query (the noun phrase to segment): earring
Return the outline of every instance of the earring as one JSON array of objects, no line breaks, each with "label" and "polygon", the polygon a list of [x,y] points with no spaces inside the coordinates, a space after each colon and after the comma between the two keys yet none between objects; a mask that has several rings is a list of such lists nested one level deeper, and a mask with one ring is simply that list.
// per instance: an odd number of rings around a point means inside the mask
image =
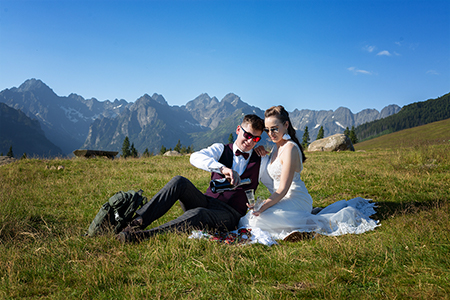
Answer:
[{"label": "earring", "polygon": [[286,134],[283,135],[282,139],[286,140],[290,140],[291,139],[290,135],[286,133]]}]

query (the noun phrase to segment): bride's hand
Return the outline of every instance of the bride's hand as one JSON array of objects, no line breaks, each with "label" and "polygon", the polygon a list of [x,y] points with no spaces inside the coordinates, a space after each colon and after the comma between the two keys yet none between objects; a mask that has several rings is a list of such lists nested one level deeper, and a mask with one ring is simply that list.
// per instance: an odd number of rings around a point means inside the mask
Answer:
[{"label": "bride's hand", "polygon": [[259,216],[261,212],[262,211],[258,211],[251,213],[255,216]]},{"label": "bride's hand", "polygon": [[255,216],[259,216],[265,209],[263,207],[266,202],[266,200],[264,200],[259,197],[258,198],[257,202],[253,207],[252,205],[253,210],[254,210],[256,206],[257,210],[252,212],[253,215]]}]

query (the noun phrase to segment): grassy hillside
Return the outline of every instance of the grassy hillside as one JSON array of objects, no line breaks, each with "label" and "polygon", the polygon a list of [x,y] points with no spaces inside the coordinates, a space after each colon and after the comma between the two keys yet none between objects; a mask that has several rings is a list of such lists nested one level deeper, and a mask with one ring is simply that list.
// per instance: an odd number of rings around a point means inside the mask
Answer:
[{"label": "grassy hillside", "polygon": [[417,102],[404,106],[398,113],[382,119],[366,123],[359,126],[355,129],[358,139],[362,141],[386,134],[426,124],[450,118],[450,93],[448,93],[436,99],[430,99],[426,101]]},{"label": "grassy hillside", "polygon": [[[0,167],[0,295],[0,299],[38,298],[67,299],[282,299],[296,298],[317,299],[448,299],[450,295],[450,142],[435,145],[417,144],[411,147],[361,152],[309,153],[302,176],[317,206],[325,206],[338,200],[361,196],[376,201],[379,207],[376,217],[382,224],[376,230],[358,235],[324,237],[292,243],[282,242],[276,246],[268,247],[260,245],[238,246],[218,244],[212,241],[188,239],[188,235],[171,233],[157,236],[139,244],[120,244],[112,234],[95,238],[87,238],[82,236],[102,204],[117,191],[142,188],[147,196],[151,196],[176,174],[188,177],[203,191],[208,185],[208,174],[191,166],[188,157],[153,157],[142,159],[114,160],[100,159],[40,160],[36,159],[22,160]],[[181,208],[176,204],[155,226],[180,214]],[[267,190],[260,188],[256,195],[267,197]],[[422,153],[426,153],[427,159],[418,159]]]},{"label": "grassy hillside", "polygon": [[356,150],[383,149],[389,148],[394,149],[400,147],[408,147],[425,143],[430,144],[450,142],[450,118],[445,120],[439,121],[424,125],[412,128],[381,136],[374,139],[368,140],[354,145]]}]

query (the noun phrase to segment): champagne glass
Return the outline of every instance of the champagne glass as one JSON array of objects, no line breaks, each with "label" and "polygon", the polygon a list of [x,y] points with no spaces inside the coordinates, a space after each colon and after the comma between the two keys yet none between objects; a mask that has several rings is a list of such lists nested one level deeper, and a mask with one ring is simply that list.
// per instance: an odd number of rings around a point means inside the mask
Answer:
[{"label": "champagne glass", "polygon": [[255,204],[254,190],[252,189],[250,189],[245,191],[248,201],[251,206],[254,206]]},{"label": "champagne glass", "polygon": [[258,196],[257,199],[257,200],[254,207],[254,212],[260,211],[259,210],[263,204],[264,203],[264,199],[263,198]]}]

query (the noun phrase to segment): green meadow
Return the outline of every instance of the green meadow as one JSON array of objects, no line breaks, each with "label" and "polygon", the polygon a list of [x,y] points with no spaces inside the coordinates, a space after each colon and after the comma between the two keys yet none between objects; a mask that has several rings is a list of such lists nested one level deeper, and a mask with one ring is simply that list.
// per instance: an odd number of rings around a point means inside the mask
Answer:
[{"label": "green meadow", "polygon": [[[206,190],[210,175],[189,165],[189,157],[154,157],[135,159],[24,159],[0,167],[0,299],[219,299],[288,299],[292,298],[325,299],[450,299],[450,138],[447,129],[429,139],[443,124],[437,122],[427,125],[429,130],[411,129],[413,136],[405,135],[405,131],[357,144],[356,152],[308,153],[302,177],[314,200],[314,206],[323,207],[336,201],[360,196],[378,202],[376,218],[382,225],[365,234],[334,237],[323,236],[294,243],[286,242],[270,247],[258,244],[242,246],[221,244],[212,241],[189,239],[189,234],[175,233],[162,234],[138,244],[120,244],[112,234],[87,239],[84,234],[102,204],[117,191],[142,189],[149,198],[176,174],[187,177],[201,190]],[[155,222],[152,227],[167,221],[181,214],[180,205],[175,205],[166,216]],[[257,196],[268,197],[268,191],[263,187],[257,191]],[[443,128],[450,128],[446,122]]]}]

